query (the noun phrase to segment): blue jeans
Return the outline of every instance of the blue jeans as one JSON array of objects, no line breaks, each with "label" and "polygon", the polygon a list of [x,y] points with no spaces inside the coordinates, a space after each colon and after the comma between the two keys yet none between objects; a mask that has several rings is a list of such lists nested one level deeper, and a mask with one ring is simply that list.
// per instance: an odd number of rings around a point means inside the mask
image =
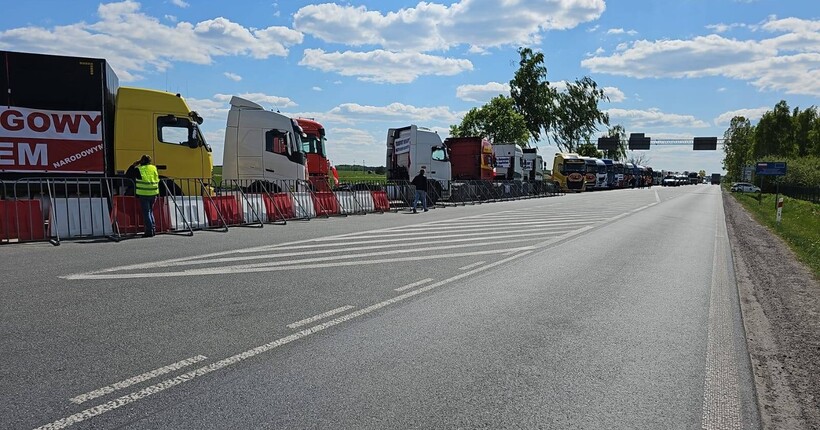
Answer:
[{"label": "blue jeans", "polygon": [[412,207],[412,209],[415,213],[419,200],[421,200],[423,209],[426,211],[428,210],[427,205],[427,193],[426,191],[416,190],[415,193],[414,201]]},{"label": "blue jeans", "polygon": [[153,207],[156,196],[138,196],[142,212],[144,222],[145,234],[148,235],[154,235],[155,231],[155,221],[152,209]]}]

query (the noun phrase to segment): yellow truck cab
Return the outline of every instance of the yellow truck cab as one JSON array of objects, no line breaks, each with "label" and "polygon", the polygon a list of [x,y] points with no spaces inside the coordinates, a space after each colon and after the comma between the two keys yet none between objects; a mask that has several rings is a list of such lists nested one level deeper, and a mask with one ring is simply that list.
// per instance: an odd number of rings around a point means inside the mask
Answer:
[{"label": "yellow truck cab", "polygon": [[[118,174],[124,173],[133,162],[139,159],[142,154],[150,154],[162,177],[185,179],[204,178],[207,182],[211,178],[213,162],[211,150],[205,141],[197,124],[202,121],[198,114],[191,111],[182,97],[167,92],[127,87],[120,87],[117,93],[116,102],[114,150],[115,168]],[[196,189],[183,190],[183,194],[200,194]],[[181,188],[193,188],[193,183],[188,187]]]}]

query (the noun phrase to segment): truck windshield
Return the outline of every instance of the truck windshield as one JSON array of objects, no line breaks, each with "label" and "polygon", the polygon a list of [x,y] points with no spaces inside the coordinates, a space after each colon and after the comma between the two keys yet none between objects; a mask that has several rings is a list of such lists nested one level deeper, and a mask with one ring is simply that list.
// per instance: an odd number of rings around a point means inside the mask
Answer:
[{"label": "truck windshield", "polygon": [[585,171],[585,164],[579,163],[565,163],[562,170],[564,173],[581,172],[581,173]]},{"label": "truck windshield", "polygon": [[437,161],[446,161],[448,160],[445,149],[441,147],[433,147],[432,150],[432,157],[431,155],[432,160]]},{"label": "truck windshield", "polygon": [[323,157],[325,156],[325,138],[318,138],[314,135],[308,135],[308,137],[302,139],[302,145],[304,152],[310,154],[317,154]]}]

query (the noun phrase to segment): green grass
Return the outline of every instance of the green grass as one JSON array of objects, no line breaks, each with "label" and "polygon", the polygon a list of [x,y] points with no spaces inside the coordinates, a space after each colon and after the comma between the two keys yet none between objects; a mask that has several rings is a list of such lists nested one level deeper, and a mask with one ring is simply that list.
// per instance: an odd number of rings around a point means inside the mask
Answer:
[{"label": "green grass", "polygon": [[820,205],[809,202],[784,197],[784,205],[782,211],[782,221],[779,226],[776,221],[775,194],[763,194],[759,203],[755,194],[744,194],[732,193],[739,202],[762,224],[768,227],[786,241],[801,261],[805,263],[813,272],[816,278],[820,279]]},{"label": "green grass", "polygon": [[361,171],[341,170],[337,170],[339,177],[340,182],[347,183],[365,182],[369,182],[386,183],[386,176],[382,174],[383,175],[374,174],[376,173],[369,174],[366,172]]},{"label": "green grass", "polygon": [[222,178],[222,166],[213,166],[212,176],[213,176],[214,183],[218,184],[221,182]]}]

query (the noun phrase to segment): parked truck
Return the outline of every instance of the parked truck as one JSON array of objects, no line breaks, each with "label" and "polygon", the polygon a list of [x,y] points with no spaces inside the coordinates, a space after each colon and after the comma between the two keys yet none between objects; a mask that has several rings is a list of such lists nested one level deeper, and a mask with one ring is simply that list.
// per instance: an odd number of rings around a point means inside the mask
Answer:
[{"label": "parked truck", "polygon": [[494,144],[493,148],[496,160],[496,180],[523,180],[524,172],[523,152],[520,146],[515,144]]},{"label": "parked truck", "polygon": [[223,181],[237,181],[241,187],[248,187],[253,191],[279,192],[283,187],[301,188],[306,186],[307,173],[306,158],[302,145],[302,131],[297,121],[277,112],[266,110],[257,103],[233,95],[230,101],[231,108],[228,114],[224,144],[223,161]]},{"label": "parked truck", "polygon": [[302,148],[305,153],[308,176],[308,180],[316,190],[324,191],[329,190],[330,185],[329,181],[330,165],[326,150],[326,135],[325,128],[318,122],[314,120],[305,118],[296,118],[297,123],[302,129],[304,136],[302,139]]},{"label": "parked truck", "polygon": [[714,185],[718,185],[721,183],[721,179],[722,175],[719,173],[712,173],[711,176],[711,184]]},{"label": "parked truck", "polygon": [[[180,95],[154,90],[119,86],[118,78],[105,59],[87,58],[0,51],[0,85],[4,86],[0,102],[0,180],[11,181],[24,178],[91,177],[111,177],[124,175],[129,166],[145,154],[150,155],[162,178],[200,178],[209,183],[212,172],[212,154],[198,126],[203,122],[201,116],[192,111]],[[194,194],[202,191],[196,181],[184,181],[181,189],[173,191]]]},{"label": "parked truck", "polygon": [[495,174],[495,159],[492,144],[486,139],[479,137],[448,137],[444,142],[450,158],[453,183],[451,191],[451,200],[462,202],[492,198],[492,184]]},{"label": "parked truck", "polygon": [[482,181],[493,181],[495,173],[495,159],[493,151],[493,145],[486,139],[478,137],[449,137],[443,142],[448,149],[451,165],[452,179],[456,180],[471,181],[481,180]]},{"label": "parked truck", "polygon": [[396,128],[389,128],[387,136],[387,151],[386,155],[387,181],[408,181],[417,174],[423,168],[430,183],[428,195],[433,202],[440,198],[450,199],[451,164],[446,147],[437,133],[431,129],[411,125],[406,127]]},{"label": "parked truck", "polygon": [[523,164],[524,180],[539,183],[544,182],[544,166],[543,157],[537,153],[537,148],[523,148]]}]

